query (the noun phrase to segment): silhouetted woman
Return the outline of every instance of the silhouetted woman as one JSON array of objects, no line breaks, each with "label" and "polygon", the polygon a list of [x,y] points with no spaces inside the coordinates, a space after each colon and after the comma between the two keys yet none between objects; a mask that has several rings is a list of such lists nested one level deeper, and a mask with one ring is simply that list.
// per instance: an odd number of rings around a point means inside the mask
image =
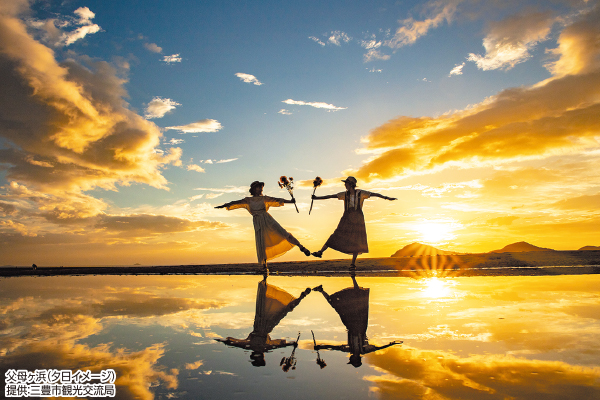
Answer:
[{"label": "silhouetted woman", "polygon": [[378,197],[383,199],[393,201],[398,199],[385,196],[378,193],[370,192],[356,188],[357,180],[351,176],[344,180],[346,191],[337,194],[324,196],[316,196],[313,194],[312,199],[316,200],[320,200],[336,198],[344,201],[344,213],[336,229],[324,245],[321,250],[311,254],[316,257],[322,257],[322,253],[329,247],[346,254],[352,254],[353,257],[350,269],[355,269],[355,264],[358,254],[368,253],[368,246],[364,216],[362,209],[364,200],[373,197]]},{"label": "silhouetted woman", "polygon": [[271,207],[275,207],[282,206],[286,203],[295,203],[295,199],[288,200],[266,196],[262,194],[265,182],[253,181],[249,191],[252,196],[240,200],[234,201],[215,207],[216,208],[227,208],[227,210],[231,210],[239,208],[245,208],[253,217],[253,221],[255,233],[255,238],[258,263],[262,265],[265,272],[268,272],[267,265],[267,261],[277,257],[285,253],[296,245],[306,256],[310,256],[310,251],[300,244],[298,240],[283,228],[267,211]]}]

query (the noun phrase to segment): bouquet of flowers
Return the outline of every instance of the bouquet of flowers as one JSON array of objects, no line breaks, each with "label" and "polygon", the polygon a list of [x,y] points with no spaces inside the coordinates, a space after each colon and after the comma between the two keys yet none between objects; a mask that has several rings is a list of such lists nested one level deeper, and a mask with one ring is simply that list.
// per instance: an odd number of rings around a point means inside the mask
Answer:
[{"label": "bouquet of flowers", "polygon": [[[320,186],[323,182],[323,181],[318,175],[313,182],[314,187],[313,194],[314,195],[316,191],[316,188]],[[314,202],[314,199],[312,199],[311,202],[311,206],[309,212],[309,216]]]},{"label": "bouquet of flowers", "polygon": [[[289,177],[289,181],[286,176],[281,176],[279,181],[278,183],[280,188],[285,188],[288,192],[293,200],[294,200],[293,191],[293,177]],[[299,213],[299,211],[296,204],[294,203],[295,206],[298,213]]]}]

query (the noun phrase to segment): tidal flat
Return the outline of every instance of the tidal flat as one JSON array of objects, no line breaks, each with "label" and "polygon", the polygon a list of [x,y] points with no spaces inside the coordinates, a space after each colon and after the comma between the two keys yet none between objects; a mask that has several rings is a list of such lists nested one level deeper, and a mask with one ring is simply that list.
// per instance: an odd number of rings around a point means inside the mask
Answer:
[{"label": "tidal flat", "polygon": [[441,277],[425,275],[412,277],[316,276],[260,276],[174,275],[13,277],[0,279],[0,371],[4,380],[5,371],[47,369],[100,371],[112,368],[116,373],[116,399],[218,399],[240,397],[247,399],[365,398],[428,399],[600,399],[600,275],[508,276]]}]

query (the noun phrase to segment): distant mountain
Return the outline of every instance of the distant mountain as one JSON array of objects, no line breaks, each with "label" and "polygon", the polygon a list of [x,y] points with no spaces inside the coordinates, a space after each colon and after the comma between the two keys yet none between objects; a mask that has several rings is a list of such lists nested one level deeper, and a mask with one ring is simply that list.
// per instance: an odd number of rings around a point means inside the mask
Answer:
[{"label": "distant mountain", "polygon": [[391,257],[406,257],[417,256],[454,255],[459,253],[441,250],[440,250],[431,246],[415,242],[406,246],[394,253]]},{"label": "distant mountain", "polygon": [[526,242],[522,241],[508,245],[503,248],[499,250],[492,251],[489,253],[495,253],[516,252],[521,252],[544,251],[554,251],[553,249],[537,247]]},{"label": "distant mountain", "polygon": [[600,250],[600,246],[585,246],[579,249],[580,250]]}]

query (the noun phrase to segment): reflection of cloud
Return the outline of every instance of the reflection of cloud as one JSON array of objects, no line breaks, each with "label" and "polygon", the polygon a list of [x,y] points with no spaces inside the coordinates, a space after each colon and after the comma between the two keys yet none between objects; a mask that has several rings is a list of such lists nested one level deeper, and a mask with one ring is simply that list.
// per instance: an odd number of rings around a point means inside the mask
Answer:
[{"label": "reflection of cloud", "polygon": [[216,120],[212,119],[204,119],[186,125],[166,127],[165,130],[177,130],[181,133],[188,133],[211,132],[216,132],[223,128],[222,127],[221,123]]},{"label": "reflection of cloud", "polygon": [[509,398],[525,399],[538,398],[543,393],[552,393],[554,398],[594,398],[600,396],[600,388],[597,383],[600,373],[597,368],[574,366],[562,362],[554,361],[529,360],[503,356],[476,356],[460,358],[450,353],[401,348],[393,348],[385,352],[373,353],[366,356],[368,362],[387,375],[366,377],[365,379],[374,383],[378,392],[385,398],[424,398],[457,399],[470,398],[502,399]]},{"label": "reflection of cloud", "polygon": [[146,348],[137,352],[130,352],[124,351],[112,352],[105,346],[91,347],[75,343],[71,341],[66,342],[57,337],[55,340],[40,342],[33,341],[18,351],[5,355],[0,362],[3,370],[10,369],[25,369],[34,371],[44,365],[51,366],[56,369],[81,370],[91,370],[94,374],[107,369],[114,369],[117,377],[115,384],[118,398],[150,400],[154,399],[154,395],[149,389],[151,385],[162,381],[167,388],[174,389],[178,388],[177,369],[166,372],[157,368],[157,363],[164,353],[164,345],[158,344]]},{"label": "reflection of cloud", "polygon": [[582,14],[579,19],[561,32],[555,54],[559,59],[549,67],[553,72],[562,74],[533,86],[508,89],[481,103],[457,113],[434,118],[426,117],[400,117],[374,129],[364,140],[366,151],[374,155],[362,166],[351,173],[358,178],[369,181],[375,179],[392,179],[417,173],[433,172],[451,166],[470,167],[533,159],[545,158],[559,154],[576,154],[599,147],[597,140],[600,123],[597,117],[600,112],[600,64],[598,57],[600,51],[591,38],[600,33],[600,25],[591,23],[599,18],[600,10],[596,9],[586,14]]},{"label": "reflection of cloud", "polygon": [[187,363],[185,366],[186,369],[189,370],[193,370],[197,369],[204,364],[202,360],[200,360],[193,363]]}]

